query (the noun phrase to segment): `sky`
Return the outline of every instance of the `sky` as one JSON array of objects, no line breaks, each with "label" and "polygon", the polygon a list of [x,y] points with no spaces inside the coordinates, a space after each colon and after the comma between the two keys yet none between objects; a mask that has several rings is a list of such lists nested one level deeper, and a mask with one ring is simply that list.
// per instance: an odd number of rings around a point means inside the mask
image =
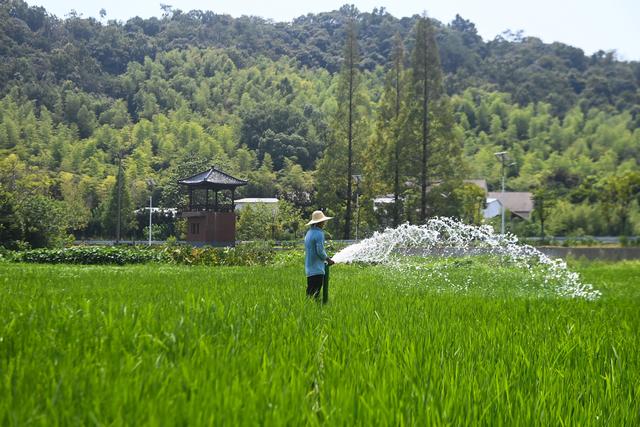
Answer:
[{"label": "sky", "polygon": [[301,15],[335,10],[346,3],[353,4],[361,11],[371,11],[375,8],[385,7],[387,11],[398,18],[424,13],[447,24],[458,14],[474,23],[484,40],[490,40],[507,30],[515,31],[522,30],[525,36],[535,36],[548,43],[558,41],[581,48],[589,55],[601,49],[606,51],[615,50],[619,59],[640,61],[640,0],[483,0],[438,0],[434,1],[398,0],[325,0],[321,1],[275,0],[252,1],[246,0],[109,0],[26,0],[28,4],[43,6],[50,12],[62,18],[72,10],[86,17],[92,16],[98,18],[100,9],[104,8],[107,13],[106,19],[126,20],[135,16],[147,18],[161,15],[160,2],[185,11],[194,9],[209,10],[234,16],[249,15],[259,16],[276,21],[289,21]]}]

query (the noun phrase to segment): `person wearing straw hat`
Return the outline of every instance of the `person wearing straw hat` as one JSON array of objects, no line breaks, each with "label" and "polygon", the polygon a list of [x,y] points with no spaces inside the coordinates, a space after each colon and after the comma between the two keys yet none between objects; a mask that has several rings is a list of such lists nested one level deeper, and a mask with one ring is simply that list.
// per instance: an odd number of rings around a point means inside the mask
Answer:
[{"label": "person wearing straw hat", "polygon": [[324,246],[324,233],[322,230],[326,222],[332,218],[324,215],[322,211],[318,210],[312,213],[311,220],[306,225],[310,226],[305,236],[305,269],[307,280],[307,296],[312,297],[318,301],[325,278],[325,264],[330,265],[334,264],[333,260],[327,255]]}]

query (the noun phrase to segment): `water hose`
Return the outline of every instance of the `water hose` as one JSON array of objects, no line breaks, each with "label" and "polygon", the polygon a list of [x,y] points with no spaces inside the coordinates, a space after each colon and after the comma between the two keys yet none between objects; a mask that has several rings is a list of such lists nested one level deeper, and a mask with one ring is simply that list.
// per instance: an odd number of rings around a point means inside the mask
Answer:
[{"label": "water hose", "polygon": [[328,295],[329,289],[329,276],[330,268],[329,263],[325,264],[325,273],[323,281],[323,288],[322,286],[323,291],[322,300],[323,304],[327,304],[328,303],[329,293]]}]

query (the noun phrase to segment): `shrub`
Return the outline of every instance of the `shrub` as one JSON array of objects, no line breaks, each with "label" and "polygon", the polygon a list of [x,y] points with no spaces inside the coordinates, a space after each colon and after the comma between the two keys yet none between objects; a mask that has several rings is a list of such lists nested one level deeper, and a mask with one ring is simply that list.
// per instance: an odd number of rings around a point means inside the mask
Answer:
[{"label": "shrub", "polygon": [[272,207],[263,203],[245,206],[240,213],[237,223],[238,227],[238,239],[243,240],[266,239],[273,237],[275,230],[277,216]]},{"label": "shrub", "polygon": [[243,244],[233,248],[194,247],[187,245],[178,245],[174,243],[160,247],[136,246],[132,247],[112,246],[78,246],[59,249],[38,249],[15,252],[13,256],[0,255],[2,257],[20,262],[35,263],[96,264],[111,264],[118,265],[154,262],[164,262],[188,265],[246,266],[265,265],[274,262],[275,252],[269,243],[259,243]]},{"label": "shrub", "polygon": [[300,266],[304,265],[304,251],[299,249],[292,249],[288,250],[282,250],[278,252],[275,256],[274,263],[281,266],[285,266],[296,265]]},{"label": "shrub", "polygon": [[620,245],[623,247],[627,247],[640,246],[640,238],[637,238],[625,236],[620,236],[619,239]]},{"label": "shrub", "polygon": [[254,243],[241,244],[233,248],[224,248],[202,247],[198,248],[186,245],[167,245],[162,250],[161,259],[167,262],[178,264],[195,265],[245,266],[260,265],[265,265],[274,261],[275,253],[271,245],[265,242],[258,242]]},{"label": "shrub", "polygon": [[37,249],[18,252],[14,259],[19,262],[36,263],[51,263],[56,264],[60,263],[73,264],[113,264],[118,265],[142,263],[158,260],[158,252],[150,249],[138,247],[126,248],[127,247],[85,246],[72,247],[57,249]]},{"label": "shrub", "polygon": [[0,262],[4,262],[11,261],[15,258],[15,252],[9,251],[11,250],[6,249],[2,246],[0,246]]}]

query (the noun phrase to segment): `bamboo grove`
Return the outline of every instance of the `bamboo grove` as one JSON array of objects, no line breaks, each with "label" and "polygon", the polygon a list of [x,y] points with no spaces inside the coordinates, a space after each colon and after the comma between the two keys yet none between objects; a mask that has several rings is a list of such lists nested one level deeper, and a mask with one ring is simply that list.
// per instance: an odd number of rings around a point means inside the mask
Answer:
[{"label": "bamboo grove", "polygon": [[[491,190],[499,187],[500,169],[492,153],[508,150],[515,163],[507,172],[507,189],[535,192],[546,197],[534,221],[510,224],[511,230],[524,235],[538,234],[542,223],[547,234],[616,235],[639,233],[638,162],[640,155],[639,66],[600,52],[589,57],[578,49],[511,34],[484,42],[472,23],[459,17],[447,25],[421,15],[399,20],[380,8],[366,14],[351,7],[298,19],[286,27],[256,19],[249,22],[220,15],[169,10],[162,19],[101,22],[73,15],[61,20],[17,0],[0,5],[4,61],[0,66],[0,160],[1,240],[5,246],[53,246],[72,238],[113,236],[114,187],[123,188],[124,236],[142,237],[145,222],[134,213],[152,198],[161,207],[178,207],[182,197],[175,179],[212,164],[251,181],[240,196],[280,198],[284,214],[274,224],[256,228],[248,217],[241,221],[240,233],[247,238],[299,238],[302,218],[318,207],[337,217],[329,231],[334,237],[353,238],[357,226],[363,235],[392,224],[419,222],[432,215],[450,215],[478,223],[482,196],[462,179],[486,179]],[[181,224],[167,217],[155,219],[157,238],[180,237]],[[373,198],[389,194],[395,202],[387,209],[374,210]]]}]

